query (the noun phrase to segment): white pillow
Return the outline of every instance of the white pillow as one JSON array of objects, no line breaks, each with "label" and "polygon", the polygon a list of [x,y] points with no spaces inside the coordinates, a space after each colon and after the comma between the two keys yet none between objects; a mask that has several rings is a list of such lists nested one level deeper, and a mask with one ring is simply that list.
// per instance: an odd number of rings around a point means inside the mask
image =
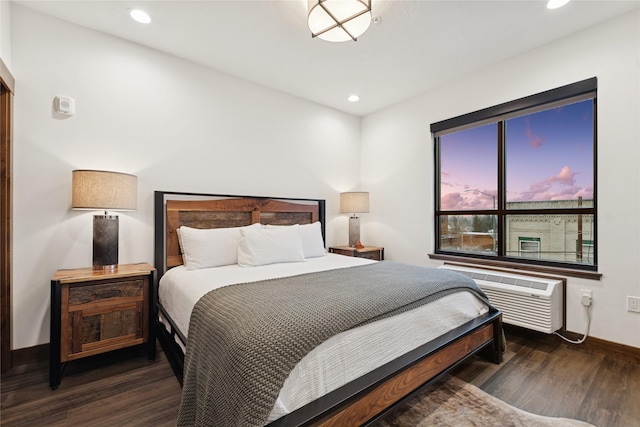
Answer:
[{"label": "white pillow", "polygon": [[240,229],[261,228],[261,225],[256,223],[245,227],[222,228],[206,229],[199,229],[182,226],[178,229],[179,240],[183,256],[184,265],[187,270],[191,270],[235,264],[238,262],[238,244],[241,238]]},{"label": "white pillow", "polygon": [[265,265],[269,264],[289,262],[297,262],[304,261],[304,255],[302,243],[298,226],[285,227],[253,228],[240,230],[241,237],[239,243],[237,256],[239,265],[244,267]]},{"label": "white pillow", "polygon": [[326,255],[326,251],[324,241],[322,237],[321,223],[317,221],[315,223],[300,225],[300,233],[302,241],[305,258],[310,258],[324,256]]},{"label": "white pillow", "polygon": [[[309,258],[318,257],[326,255],[326,251],[322,235],[320,221],[309,224],[305,224],[299,225],[299,229],[303,247],[304,257]],[[266,225],[266,228],[287,227],[287,226]]]}]

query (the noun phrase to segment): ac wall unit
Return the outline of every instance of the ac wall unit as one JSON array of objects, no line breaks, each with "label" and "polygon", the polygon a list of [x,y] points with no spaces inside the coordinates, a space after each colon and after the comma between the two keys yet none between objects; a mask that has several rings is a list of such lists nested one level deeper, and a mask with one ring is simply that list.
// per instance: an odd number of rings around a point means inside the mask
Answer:
[{"label": "ac wall unit", "polygon": [[491,303],[503,313],[503,323],[510,324],[550,334],[563,327],[563,302],[562,281],[532,277],[524,275],[469,267],[444,264],[441,268],[457,271],[473,279],[487,295]]}]

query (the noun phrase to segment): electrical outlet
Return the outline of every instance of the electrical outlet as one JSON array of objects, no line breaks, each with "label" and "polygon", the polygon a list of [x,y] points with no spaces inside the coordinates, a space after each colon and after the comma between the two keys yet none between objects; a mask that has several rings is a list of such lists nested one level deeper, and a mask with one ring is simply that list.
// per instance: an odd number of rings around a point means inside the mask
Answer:
[{"label": "electrical outlet", "polygon": [[627,310],[631,312],[640,312],[640,297],[628,296],[627,297]]},{"label": "electrical outlet", "polygon": [[591,305],[592,301],[592,290],[583,290],[585,289],[581,290],[581,302],[583,306],[588,307]]}]

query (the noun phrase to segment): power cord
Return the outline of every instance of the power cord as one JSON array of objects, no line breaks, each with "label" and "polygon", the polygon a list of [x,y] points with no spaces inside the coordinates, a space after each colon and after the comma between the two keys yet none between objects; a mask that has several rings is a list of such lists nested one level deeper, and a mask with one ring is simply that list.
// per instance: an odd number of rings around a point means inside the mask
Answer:
[{"label": "power cord", "polygon": [[566,341],[573,344],[579,344],[583,343],[586,339],[589,331],[591,318],[589,310],[590,304],[590,300],[588,305],[583,305],[587,319],[587,323],[585,332],[582,338],[577,340],[572,340],[565,337],[559,333],[558,332],[554,332],[554,334]]}]

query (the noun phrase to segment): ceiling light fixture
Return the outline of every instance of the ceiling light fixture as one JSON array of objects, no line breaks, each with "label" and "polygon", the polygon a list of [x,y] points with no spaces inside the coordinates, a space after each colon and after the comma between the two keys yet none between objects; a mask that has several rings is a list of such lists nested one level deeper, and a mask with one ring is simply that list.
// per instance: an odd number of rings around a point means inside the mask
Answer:
[{"label": "ceiling light fixture", "polygon": [[131,9],[129,12],[131,18],[138,22],[143,24],[147,24],[151,22],[151,18],[149,14],[142,10],[138,9]]},{"label": "ceiling light fixture", "polygon": [[360,97],[354,93],[347,98],[349,102],[355,102],[359,101]]},{"label": "ceiling light fixture", "polygon": [[353,40],[354,41],[368,29],[372,21],[371,8],[371,0],[308,0],[308,25],[311,31],[313,37],[317,37],[327,41],[338,42]]},{"label": "ceiling light fixture", "polygon": [[556,9],[561,7],[567,4],[570,0],[549,0],[547,4],[547,8],[550,9]]}]

